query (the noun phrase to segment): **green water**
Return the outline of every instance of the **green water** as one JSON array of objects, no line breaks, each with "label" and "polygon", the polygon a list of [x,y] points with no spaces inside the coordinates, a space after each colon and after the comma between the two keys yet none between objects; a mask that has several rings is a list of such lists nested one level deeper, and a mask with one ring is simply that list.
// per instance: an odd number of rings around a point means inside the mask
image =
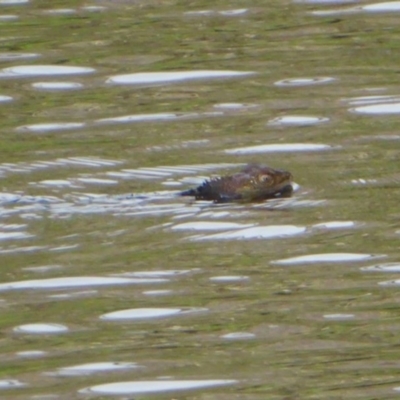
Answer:
[{"label": "green water", "polygon": [[[255,2],[111,1],[67,1],[32,2],[22,5],[0,5],[0,14],[17,14],[17,21],[0,20],[0,54],[38,53],[39,58],[0,60],[0,69],[24,64],[95,67],[96,73],[84,75],[0,78],[0,95],[13,96],[13,102],[0,102],[1,163],[31,163],[76,157],[94,157],[122,162],[99,168],[68,164],[22,172],[1,169],[2,192],[32,197],[30,202],[1,204],[1,224],[27,224],[22,230],[35,236],[30,239],[0,241],[0,283],[61,277],[98,276],[146,271],[192,270],[165,283],[47,290],[7,291],[0,293],[1,364],[0,380],[17,379],[27,386],[1,391],[3,399],[94,398],[77,392],[89,386],[112,382],[160,379],[238,379],[237,385],[191,391],[130,396],[124,398],[209,399],[386,399],[398,396],[393,388],[400,385],[398,338],[399,287],[385,287],[377,283],[398,278],[398,273],[365,273],[359,267],[399,261],[399,230],[398,114],[373,116],[354,113],[348,99],[361,96],[398,96],[398,13],[369,14],[357,13],[321,17],[311,14],[312,10],[348,8],[352,5],[308,5],[282,1]],[[166,198],[142,203],[130,209],[116,195],[175,189],[162,184],[164,179],[120,179],[106,173],[148,167],[259,162],[291,171],[300,187],[293,202],[283,207],[196,204],[186,199]],[[304,234],[286,238],[193,241],[190,236],[216,232],[171,231],[171,225],[192,221],[233,222],[263,226],[290,225],[306,227]],[[146,87],[108,85],[105,79],[117,74],[197,70],[254,71],[254,75],[237,79],[207,79]],[[126,308],[203,307],[209,311],[146,321],[114,322],[98,320],[104,314]],[[230,155],[223,151],[239,147],[288,143],[321,143],[333,146],[329,151]],[[358,253],[386,255],[383,259],[281,266],[273,260],[320,253]],[[45,375],[63,367],[106,361],[139,363],[140,369],[67,377]],[[198,113],[197,117],[171,121],[98,125],[96,119],[151,113]],[[87,193],[110,196],[115,205],[111,211],[83,213],[77,197]],[[40,322],[64,324],[70,329],[68,333],[49,335],[14,333],[15,326]],[[330,118],[327,123],[305,126],[267,126],[271,119],[292,115]],[[53,122],[85,122],[81,129],[28,132],[16,131],[16,127]],[[37,184],[42,181],[84,178],[115,179],[114,185],[82,184],[70,187]],[[273,84],[282,79],[329,76],[336,79],[326,84],[281,87]],[[70,81],[84,84],[81,90],[34,90],[32,82]],[[187,207],[186,212],[137,215],[147,205]],[[38,196],[53,196],[73,208],[57,214],[55,206],[38,202]],[[224,110],[223,115],[209,116],[221,103],[253,104],[257,107]],[[316,229],[313,225],[331,221],[353,221],[352,228]],[[227,340],[221,336],[237,331],[255,334],[252,340]],[[221,283],[210,281],[214,276],[246,276],[248,280]],[[233,169],[218,166],[194,175],[224,174]],[[22,358],[16,352],[44,350],[42,357]],[[47,14],[47,9],[74,8],[75,14]],[[246,13],[228,17],[215,12],[248,8]],[[187,11],[214,10],[213,15],[186,15]],[[89,4],[107,7],[97,12],[81,9]],[[165,295],[146,295],[146,290],[171,290]],[[41,272],[25,268],[53,266]],[[43,246],[38,250],[22,251],[28,246]]]}]

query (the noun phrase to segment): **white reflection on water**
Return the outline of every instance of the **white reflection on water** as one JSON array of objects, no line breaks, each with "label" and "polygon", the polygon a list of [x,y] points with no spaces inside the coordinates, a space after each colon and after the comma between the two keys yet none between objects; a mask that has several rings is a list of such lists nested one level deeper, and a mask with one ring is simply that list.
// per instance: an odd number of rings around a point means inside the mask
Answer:
[{"label": "white reflection on water", "polygon": [[275,127],[276,126],[306,126],[329,122],[329,118],[309,116],[284,116],[278,117],[273,119],[269,121],[267,125]]},{"label": "white reflection on water", "polygon": [[0,78],[10,78],[14,77],[18,78],[25,77],[50,76],[69,75],[86,74],[95,72],[95,68],[85,67],[70,66],[50,65],[25,65],[23,66],[17,66],[5,68],[0,71]]},{"label": "white reflection on water", "polygon": [[38,323],[34,324],[28,324],[17,326],[12,330],[17,333],[34,334],[53,334],[64,333],[69,331],[68,327],[60,324],[44,323]]},{"label": "white reflection on water", "polygon": [[319,223],[312,226],[313,228],[322,229],[336,229],[347,228],[351,228],[355,227],[355,223],[352,221],[328,221],[330,222]]},{"label": "white reflection on water", "polygon": [[171,230],[182,231],[192,231],[190,230],[199,231],[205,231],[224,230],[241,229],[248,228],[254,226],[254,224],[245,224],[225,222],[200,221],[199,221],[191,222],[183,223],[175,225],[170,228]]},{"label": "white reflection on water", "polygon": [[51,91],[52,90],[57,91],[79,89],[83,87],[84,86],[80,83],[76,82],[36,82],[31,84],[32,87],[36,89],[43,90],[47,90]]},{"label": "white reflection on water", "polygon": [[228,10],[220,11],[217,13],[223,16],[234,16],[246,14],[248,11],[248,9],[231,9],[233,10]]},{"label": "white reflection on water", "polygon": [[49,123],[33,124],[21,126],[16,128],[16,132],[31,132],[38,133],[45,132],[43,133],[54,131],[62,131],[66,130],[79,129],[84,127],[86,123],[72,122],[58,122],[56,123]]},{"label": "white reflection on water", "polygon": [[58,9],[54,9],[44,10],[43,12],[44,14],[55,15],[64,15],[73,14],[77,12],[75,9],[64,8],[60,8]]},{"label": "white reflection on water", "polygon": [[101,6],[96,6],[92,5],[94,6],[85,6],[81,7],[81,10],[91,12],[99,12],[107,10],[107,7]]},{"label": "white reflection on water", "polygon": [[370,104],[374,105],[384,103],[395,103],[400,101],[400,96],[396,95],[373,95],[371,96],[364,96],[348,98],[342,99],[342,101],[350,105],[355,106],[370,105]]},{"label": "white reflection on water", "polygon": [[13,98],[9,96],[4,95],[0,95],[0,103],[5,102],[9,102],[13,100]]},{"label": "white reflection on water", "polygon": [[86,297],[92,297],[98,294],[98,290],[86,290],[84,291],[80,291],[64,293],[48,295],[46,297],[50,299],[65,300]]},{"label": "white reflection on water", "polygon": [[135,122],[158,121],[163,121],[176,119],[181,118],[185,116],[185,114],[169,113],[153,113],[151,114],[141,114],[131,115],[116,117],[105,118],[96,120],[95,122],[102,123],[131,123]]},{"label": "white reflection on water", "polygon": [[163,84],[172,83],[190,80],[212,79],[223,78],[242,77],[254,75],[254,72],[231,71],[227,70],[200,70],[196,71],[186,71],[164,72],[154,72],[136,73],[112,76],[105,82],[108,83],[127,85],[144,85]]},{"label": "white reflection on water", "polygon": [[253,146],[237,148],[225,150],[224,152],[228,154],[240,155],[241,154],[269,153],[280,152],[294,152],[317,151],[321,151],[333,149],[333,147],[324,144],[304,143],[288,143],[284,144],[269,144]]},{"label": "white reflection on water", "polygon": [[141,366],[135,363],[127,362],[97,362],[95,363],[91,363],[75,365],[73,366],[60,368],[54,372],[47,373],[46,375],[61,376],[75,376],[90,375],[98,373],[106,373],[114,372],[123,371],[140,368]]},{"label": "white reflection on water", "polygon": [[32,238],[36,235],[29,234],[24,232],[0,232],[0,241],[10,240],[21,239],[25,239]]},{"label": "white reflection on water", "polygon": [[385,257],[385,255],[378,255],[358,253],[324,253],[320,254],[315,254],[284,259],[279,260],[271,261],[272,264],[283,265],[291,265],[311,263],[320,263],[343,262],[356,262]]},{"label": "white reflection on water", "polygon": [[21,268],[25,271],[33,272],[38,273],[45,273],[51,271],[57,270],[61,270],[63,267],[60,265],[46,265],[42,266],[27,267]]},{"label": "white reflection on water", "polygon": [[290,225],[272,225],[270,226],[260,226],[237,230],[224,232],[215,234],[203,235],[197,235],[189,237],[189,239],[194,241],[217,240],[262,239],[282,238],[287,237],[293,236],[305,233],[306,229],[305,227]]},{"label": "white reflection on water", "polygon": [[163,290],[156,290],[144,291],[143,294],[147,296],[163,296],[170,295],[174,293],[172,290],[168,290],[167,289]]},{"label": "white reflection on water", "polygon": [[217,109],[234,111],[243,110],[253,109],[259,107],[259,104],[245,103],[219,103],[212,106]]},{"label": "white reflection on water", "polygon": [[400,112],[400,103],[387,103],[385,104],[377,104],[362,106],[350,109],[349,111],[357,113],[371,115],[394,114],[399,114]]},{"label": "white reflection on water", "polygon": [[27,386],[27,384],[15,379],[11,379],[9,380],[0,380],[0,389],[10,389],[14,388],[23,387]]},{"label": "white reflection on water", "polygon": [[220,336],[222,339],[233,340],[244,340],[255,339],[256,337],[256,335],[252,333],[248,332],[234,332]]},{"label": "white reflection on water", "polygon": [[191,147],[199,146],[203,146],[207,145],[210,141],[209,139],[200,139],[198,140],[189,140],[183,141],[177,144],[172,144],[160,146],[161,145],[150,146],[145,149],[148,151],[166,151],[170,150],[183,149]]},{"label": "white reflection on water", "polygon": [[321,5],[330,4],[328,5],[335,4],[340,4],[357,3],[361,1],[359,0],[292,0],[296,3]]},{"label": "white reflection on water", "polygon": [[340,321],[351,320],[355,319],[355,315],[353,314],[341,314],[337,313],[339,314],[324,314],[323,317],[325,320]]},{"label": "white reflection on water", "polygon": [[94,386],[82,389],[78,392],[85,394],[112,395],[123,395],[147,393],[153,393],[173,391],[195,389],[231,385],[237,383],[237,380],[215,379],[211,380],[163,380],[143,381],[117,382],[99,385]]},{"label": "white reflection on water", "polygon": [[19,18],[19,16],[15,15],[7,14],[9,15],[0,15],[0,21],[11,21],[18,20]]},{"label": "white reflection on water", "polygon": [[204,312],[209,310],[206,308],[193,308],[188,307],[186,308],[139,308],[122,310],[108,313],[100,316],[100,320],[113,321],[131,321],[151,319],[158,318],[162,318],[174,316],[185,315]]},{"label": "white reflection on water", "polygon": [[47,353],[46,351],[38,350],[31,350],[29,351],[21,351],[16,353],[16,356],[23,358],[39,358],[44,356],[48,354]]},{"label": "white reflection on water", "polygon": [[168,279],[158,278],[153,278],[149,279],[141,278],[104,277],[97,276],[80,276],[76,277],[67,277],[17,281],[4,283],[0,283],[0,291],[17,290],[46,290],[63,289],[81,287],[100,286],[117,285],[140,284],[147,284],[168,282]]},{"label": "white reflection on water", "polygon": [[246,14],[248,11],[248,9],[233,9],[231,10],[227,10],[219,11],[209,10],[189,11],[184,13],[184,15],[189,16],[220,16],[218,15],[225,16],[237,16]]},{"label": "white reflection on water", "polygon": [[183,113],[185,112],[175,113],[164,113],[142,114],[137,114],[106,118],[99,119],[94,121],[95,124],[135,123],[152,122],[165,121],[188,120],[192,119],[203,118],[220,117],[225,116],[225,113],[221,111],[214,111],[210,112],[191,112]]},{"label": "white reflection on water", "polygon": [[172,277],[190,274],[191,273],[200,271],[200,269],[196,268],[192,268],[194,269],[180,270],[160,270],[142,271],[128,272],[117,274],[113,274],[113,276],[128,277],[145,278]]},{"label": "white reflection on water", "polygon": [[[244,165],[240,163],[219,163],[214,164],[202,164],[184,165],[170,166],[148,167],[144,167],[136,169],[125,169],[121,171],[127,172],[133,175],[146,176],[154,176],[160,178],[176,174],[192,174],[204,171],[209,171],[219,169],[235,168]],[[186,183],[192,183],[191,181]],[[200,178],[204,179],[205,177]]]},{"label": "white reflection on water", "polygon": [[[18,163],[4,163],[0,164],[0,174],[7,175],[11,173],[24,173],[53,168],[77,167],[86,168],[84,167],[93,168],[111,167],[119,165],[123,163],[123,161],[119,160],[99,159],[101,158],[87,156],[89,157],[78,157],[60,158],[50,161],[16,162]],[[0,202],[6,194],[0,192]]]},{"label": "white reflection on water", "polygon": [[290,78],[281,80],[274,83],[275,86],[284,87],[298,87],[312,85],[317,85],[335,82],[336,78],[330,77],[305,77],[303,78]]},{"label": "white reflection on water", "polygon": [[393,1],[389,2],[383,2],[347,8],[343,9],[321,10],[312,11],[312,15],[323,16],[327,16],[339,14],[365,13],[393,13],[400,12],[400,1]]},{"label": "white reflection on water", "polygon": [[369,12],[396,12],[400,11],[400,1],[392,1],[390,2],[384,2],[365,5],[360,8],[363,10]]},{"label": "white reflection on water", "polygon": [[380,264],[371,266],[363,267],[360,268],[361,271],[370,272],[380,272],[395,273],[399,273],[400,271],[400,263],[387,263],[383,264]]},{"label": "white reflection on water", "polygon": [[236,276],[230,275],[232,276],[217,276],[211,277],[208,279],[212,282],[219,283],[232,283],[249,281],[250,278],[247,276]]},{"label": "white reflection on water", "polygon": [[29,2],[29,0],[0,0],[0,5],[15,5],[24,4]]},{"label": "white reflection on water", "polygon": [[36,58],[40,57],[41,55],[37,53],[30,53],[10,52],[0,52],[0,61],[11,61],[27,59]]}]

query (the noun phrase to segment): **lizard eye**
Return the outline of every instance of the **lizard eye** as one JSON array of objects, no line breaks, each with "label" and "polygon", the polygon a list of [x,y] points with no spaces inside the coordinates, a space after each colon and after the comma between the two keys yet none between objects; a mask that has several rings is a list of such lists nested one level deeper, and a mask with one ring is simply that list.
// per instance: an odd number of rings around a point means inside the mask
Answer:
[{"label": "lizard eye", "polygon": [[259,179],[262,182],[267,182],[272,180],[271,176],[269,175],[261,175]]}]

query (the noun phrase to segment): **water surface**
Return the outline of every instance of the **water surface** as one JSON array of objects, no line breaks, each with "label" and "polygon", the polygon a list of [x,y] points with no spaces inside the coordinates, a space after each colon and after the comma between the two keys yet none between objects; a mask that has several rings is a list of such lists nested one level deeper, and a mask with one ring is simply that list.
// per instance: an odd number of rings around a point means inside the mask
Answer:
[{"label": "water surface", "polygon": [[[1,365],[0,390],[2,399],[70,399],[146,397],[186,399],[385,399],[399,397],[398,369],[399,213],[400,175],[398,170],[399,104],[398,2],[310,0],[239,3],[218,2],[64,1],[44,4],[36,1],[0,0],[0,86],[1,139],[0,246]],[[201,184],[207,178],[235,172],[251,161],[291,171],[296,183],[293,197],[254,204],[218,204],[179,197],[179,191]]]}]

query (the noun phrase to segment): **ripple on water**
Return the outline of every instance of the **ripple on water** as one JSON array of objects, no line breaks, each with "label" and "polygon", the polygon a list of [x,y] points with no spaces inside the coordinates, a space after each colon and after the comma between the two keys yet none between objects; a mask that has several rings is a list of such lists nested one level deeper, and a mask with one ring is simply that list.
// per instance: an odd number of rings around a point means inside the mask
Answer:
[{"label": "ripple on water", "polygon": [[24,4],[29,2],[29,0],[0,0],[0,5],[13,5]]},{"label": "ripple on water", "polygon": [[40,54],[36,53],[26,53],[8,52],[0,52],[0,61],[11,61],[28,59],[41,57],[40,56]]},{"label": "ripple on water", "polygon": [[81,186],[77,185],[72,182],[68,180],[63,180],[60,179],[56,180],[44,180],[37,183],[33,182],[31,182],[28,184],[43,187],[58,187],[56,188],[65,187],[78,188],[83,186]]},{"label": "ripple on water", "polygon": [[[64,158],[60,158],[50,161],[34,161],[30,163],[21,162],[19,163],[6,163],[0,164],[0,171],[4,171],[7,173],[18,173],[51,168],[70,167],[74,166],[85,167],[97,167],[97,168],[121,165],[124,161],[118,160],[103,159],[95,157],[81,157],[77,156],[75,157]],[[0,202],[2,201],[5,194],[3,192],[0,196]],[[19,196],[20,198],[23,196]]]},{"label": "ripple on water", "polygon": [[155,113],[153,114],[143,114],[129,115],[117,117],[104,118],[96,120],[95,122],[100,123],[126,123],[143,122],[147,122],[173,120],[180,118],[185,114],[169,113]]},{"label": "ripple on water", "polygon": [[98,373],[123,371],[140,368],[141,366],[135,363],[125,362],[99,362],[95,363],[90,363],[61,368],[58,369],[54,372],[47,373],[47,375],[60,376],[73,376],[90,375]]},{"label": "ripple on water", "polygon": [[189,16],[216,16],[220,15],[225,16],[236,16],[246,14],[248,11],[248,9],[233,9],[231,10],[225,10],[219,11],[209,10],[189,11],[184,13],[184,15]]},{"label": "ripple on water", "polygon": [[357,107],[349,109],[350,113],[351,112],[362,114],[372,115],[393,114],[399,114],[400,112],[400,103],[387,103],[383,104],[377,104]]},{"label": "ripple on water", "polygon": [[321,151],[333,149],[333,147],[328,145],[323,144],[305,143],[289,143],[287,144],[271,144],[252,146],[225,150],[224,152],[228,154],[246,154],[261,153],[284,152],[293,152],[316,151]]},{"label": "ripple on water", "polygon": [[196,71],[187,71],[165,72],[136,73],[112,76],[107,79],[106,83],[125,85],[142,85],[165,84],[190,80],[211,79],[224,78],[243,77],[253,75],[255,72],[232,71],[226,70],[200,70]]},{"label": "ripple on water", "polygon": [[385,257],[384,255],[379,255],[356,253],[324,253],[322,254],[315,254],[284,259],[271,261],[272,264],[283,265],[291,265],[311,263],[325,263],[348,262],[356,262],[369,260],[371,259]]},{"label": "ripple on water", "polygon": [[340,321],[353,320],[355,319],[355,315],[353,314],[341,314],[337,313],[339,314],[324,314],[323,317],[325,320]]},{"label": "ripple on water", "polygon": [[31,350],[29,351],[21,351],[16,353],[17,356],[23,358],[39,358],[44,356],[48,354],[47,353],[46,351],[38,350]]},{"label": "ripple on water", "polygon": [[357,106],[368,105],[372,104],[373,105],[384,103],[389,103],[387,102],[394,103],[399,102],[400,98],[400,96],[396,95],[375,95],[371,96],[364,96],[348,98],[342,99],[342,101],[350,105]]},{"label": "ripple on water", "polygon": [[107,7],[101,6],[96,6],[92,5],[94,6],[85,6],[81,7],[81,10],[91,12],[99,12],[107,10]]},{"label": "ripple on water", "polygon": [[147,393],[152,393],[173,391],[197,389],[237,384],[238,380],[214,379],[212,380],[165,380],[118,382],[98,385],[82,389],[78,392],[85,394],[112,395],[123,395]]},{"label": "ripple on water", "polygon": [[32,87],[36,89],[41,90],[56,91],[71,90],[83,88],[83,84],[76,82],[36,82],[31,84]]},{"label": "ripple on water", "polygon": [[16,254],[27,253],[31,253],[43,250],[45,250],[49,247],[45,246],[26,246],[24,247],[14,247],[5,249],[1,248],[0,249],[0,254]]},{"label": "ripple on water", "polygon": [[395,286],[395,287],[400,286],[400,280],[391,280],[389,281],[383,281],[378,283],[378,285],[382,286],[386,286],[390,287]]},{"label": "ripple on water", "polygon": [[[112,177],[119,177],[125,179],[162,179],[174,175],[191,174],[218,169],[235,168],[244,164],[222,163],[220,164],[201,164],[169,166],[149,167],[145,167],[134,169],[124,169],[120,171],[110,171],[105,174]],[[199,182],[200,185],[207,177],[200,177],[197,181],[189,180],[182,180],[181,183],[191,183],[195,184]]]},{"label": "ripple on water", "polygon": [[259,107],[259,105],[258,104],[246,103],[218,103],[213,106],[214,108],[224,110],[233,111],[242,110],[246,110]]},{"label": "ripple on water", "polygon": [[68,8],[59,8],[57,9],[52,9],[44,10],[43,12],[44,14],[55,15],[67,15],[74,14],[78,11],[77,10]]},{"label": "ripple on water", "polygon": [[95,178],[83,177],[79,177],[81,178],[76,178],[77,181],[80,182],[87,184],[104,185],[113,185],[118,184],[118,181],[116,180],[107,179]]},{"label": "ripple on water", "polygon": [[145,271],[127,272],[119,274],[113,275],[116,276],[130,277],[143,278],[151,278],[168,277],[172,277],[184,275],[200,271],[200,269],[194,268],[193,269],[181,270],[161,270]]},{"label": "ripple on water", "polygon": [[372,4],[365,5],[361,7],[362,10],[368,12],[378,12],[376,13],[383,12],[399,12],[400,10],[400,1],[392,1],[390,2],[384,2]]},{"label": "ripple on water", "polygon": [[222,339],[233,340],[244,340],[255,339],[256,337],[256,335],[252,333],[248,332],[234,332],[220,336]]},{"label": "ripple on water", "polygon": [[0,232],[0,241],[11,240],[22,239],[26,239],[34,237],[35,235],[30,234],[23,232]]},{"label": "ripple on water", "polygon": [[77,277],[71,277],[51,278],[35,280],[29,280],[9,282],[0,284],[0,291],[14,290],[45,289],[61,289],[81,287],[100,286],[112,285],[135,284],[162,283],[168,281],[167,279],[157,278],[148,279],[142,278],[132,278],[110,277],[86,276],[81,276]]},{"label": "ripple on water", "polygon": [[18,380],[0,380],[0,390],[3,389],[9,389],[13,388],[22,387],[26,386],[26,384]]},{"label": "ripple on water", "polygon": [[167,113],[145,114],[128,115],[124,116],[106,118],[95,120],[94,123],[101,124],[110,124],[119,123],[123,124],[128,123],[134,123],[153,122],[166,121],[187,120],[199,118],[208,118],[225,116],[224,112],[220,111],[214,111],[210,112],[198,112],[182,113],[184,112],[176,113]]},{"label": "ripple on water", "polygon": [[1,224],[0,222],[0,229],[7,230],[7,231],[11,230],[15,230],[24,229],[28,226],[25,224]]},{"label": "ripple on water", "polygon": [[19,19],[19,16],[15,15],[14,15],[8,14],[10,15],[0,15],[0,21],[14,21]]},{"label": "ripple on water", "polygon": [[400,272],[400,263],[386,263],[384,264],[380,264],[371,266],[363,267],[360,268],[361,271],[370,272],[381,272],[396,273]]},{"label": "ripple on water", "polygon": [[82,128],[86,125],[84,123],[59,122],[61,123],[48,123],[34,124],[16,127],[16,132],[23,132],[44,133],[54,131],[60,131],[76,129]]},{"label": "ripple on water", "polygon": [[301,234],[305,232],[306,228],[301,226],[287,225],[273,225],[271,226],[260,226],[237,230],[224,232],[215,234],[203,235],[198,235],[189,237],[189,239],[194,241],[217,240],[262,239],[268,239],[289,237]]},{"label": "ripple on water", "polygon": [[230,10],[226,10],[220,11],[218,13],[219,15],[228,16],[234,16],[246,14],[248,11],[248,9],[234,9]]},{"label": "ripple on water", "polygon": [[197,11],[190,11],[184,12],[184,15],[191,16],[209,16],[216,15],[216,11],[210,10],[199,10]]},{"label": "ripple on water", "polygon": [[130,309],[122,310],[104,314],[100,316],[100,320],[113,321],[130,321],[150,319],[162,318],[174,316],[185,315],[196,313],[205,312],[209,310],[205,308],[193,308],[188,307],[186,308],[142,308]]},{"label": "ripple on water", "polygon": [[0,95],[0,103],[3,102],[9,102],[13,100],[14,99],[10,96],[2,95]]},{"label": "ripple on water", "polygon": [[279,117],[273,119],[269,121],[267,125],[270,126],[303,126],[316,125],[322,123],[328,122],[329,118],[309,116],[285,116]]},{"label": "ripple on water", "polygon": [[217,276],[211,277],[208,279],[212,282],[221,283],[232,283],[249,281],[250,278],[247,276],[235,276],[231,275],[233,276]]},{"label": "ripple on water", "polygon": [[175,225],[170,228],[171,230],[186,231],[188,230],[201,231],[228,230],[237,229],[242,229],[252,227],[256,224],[242,224],[238,223],[218,222],[199,221],[197,222],[191,222],[183,223]]},{"label": "ripple on water", "polygon": [[149,296],[163,296],[170,295],[174,292],[171,290],[153,290],[149,291],[144,291],[143,294]]},{"label": "ripple on water", "polygon": [[85,67],[70,66],[50,65],[25,65],[23,66],[17,66],[6,68],[0,70],[0,78],[5,77],[5,78],[12,77],[27,77],[48,76],[71,75],[86,74],[95,72],[95,68]]},{"label": "ripple on water", "polygon": [[66,300],[75,298],[88,297],[94,296],[98,294],[98,290],[84,290],[86,291],[81,291],[64,293],[48,295],[47,298],[54,299],[62,300]]},{"label": "ripple on water", "polygon": [[337,78],[329,77],[306,77],[304,78],[290,78],[278,81],[274,83],[275,86],[286,87],[295,87],[312,85],[316,85],[330,83],[334,82]]},{"label": "ripple on water", "polygon": [[307,4],[323,5],[342,4],[357,3],[361,1],[359,0],[292,0],[296,3]]},{"label": "ripple on water", "polygon": [[34,324],[30,324],[20,325],[14,328],[13,327],[13,331],[17,333],[34,334],[53,334],[64,333],[69,331],[68,327],[60,324],[44,323],[36,323]]},{"label": "ripple on water", "polygon": [[334,229],[351,228],[355,227],[355,223],[352,221],[329,221],[331,222],[327,222],[316,224],[312,226],[313,228],[322,229]]}]

